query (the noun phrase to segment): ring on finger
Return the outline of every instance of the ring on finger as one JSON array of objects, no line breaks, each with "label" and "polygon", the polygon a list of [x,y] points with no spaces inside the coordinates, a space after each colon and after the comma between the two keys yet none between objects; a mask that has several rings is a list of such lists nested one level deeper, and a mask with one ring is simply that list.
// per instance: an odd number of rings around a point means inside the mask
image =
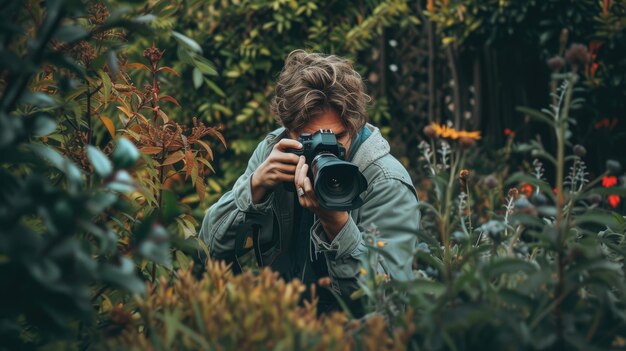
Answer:
[{"label": "ring on finger", "polygon": [[305,192],[303,188],[302,187],[298,187],[297,189],[297,193],[299,197],[300,197],[304,196]]}]

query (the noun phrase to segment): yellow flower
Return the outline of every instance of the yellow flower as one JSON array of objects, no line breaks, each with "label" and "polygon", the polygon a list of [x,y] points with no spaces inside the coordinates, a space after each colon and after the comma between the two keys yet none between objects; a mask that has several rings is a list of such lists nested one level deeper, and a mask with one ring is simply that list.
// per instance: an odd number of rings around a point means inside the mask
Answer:
[{"label": "yellow flower", "polygon": [[378,247],[381,248],[385,246],[386,244],[386,243],[382,241],[378,241],[377,244]]},{"label": "yellow flower", "polygon": [[367,274],[367,270],[366,272],[365,268],[361,267],[359,270],[361,275],[363,275],[363,276]]},{"label": "yellow flower", "polygon": [[432,123],[431,125],[434,130],[436,135],[442,138],[452,139],[455,140],[461,138],[466,138],[470,139],[477,140],[481,139],[480,131],[471,131],[457,130],[442,124]]}]

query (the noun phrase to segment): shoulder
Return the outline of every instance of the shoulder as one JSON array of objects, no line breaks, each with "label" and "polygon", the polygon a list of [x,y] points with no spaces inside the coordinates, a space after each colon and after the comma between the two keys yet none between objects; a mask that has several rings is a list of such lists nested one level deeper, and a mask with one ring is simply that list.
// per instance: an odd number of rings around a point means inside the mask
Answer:
[{"label": "shoulder", "polygon": [[276,143],[285,136],[286,132],[285,128],[281,127],[272,131],[265,136],[259,143],[253,153],[259,157],[265,158],[269,154]]},{"label": "shoulder", "polygon": [[409,173],[399,160],[390,154],[388,154],[372,162],[365,170],[364,168],[363,173],[370,184],[382,181],[399,181],[414,189]]}]

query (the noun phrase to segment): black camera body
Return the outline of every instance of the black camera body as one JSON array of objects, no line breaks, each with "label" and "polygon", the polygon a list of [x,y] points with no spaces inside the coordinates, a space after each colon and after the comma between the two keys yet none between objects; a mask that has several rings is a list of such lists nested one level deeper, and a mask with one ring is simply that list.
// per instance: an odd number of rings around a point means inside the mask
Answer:
[{"label": "black camera body", "polygon": [[[287,149],[286,152],[293,153],[297,155],[304,155],[309,166],[309,172],[308,176],[312,182],[315,193],[320,206],[330,210],[341,211],[355,209],[363,204],[360,194],[367,189],[367,181],[356,165],[350,162],[345,161],[346,151],[345,147],[337,141],[335,134],[329,129],[322,129],[312,134],[308,133],[302,133],[297,140],[304,146],[300,149]],[[295,191],[294,183],[285,183],[285,187],[290,191]]]}]

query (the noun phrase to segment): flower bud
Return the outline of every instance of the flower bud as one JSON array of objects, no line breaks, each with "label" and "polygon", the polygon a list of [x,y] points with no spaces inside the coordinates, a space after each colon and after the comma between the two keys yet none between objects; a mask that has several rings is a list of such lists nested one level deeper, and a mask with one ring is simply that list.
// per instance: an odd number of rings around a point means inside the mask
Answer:
[{"label": "flower bud", "polygon": [[499,182],[497,178],[493,175],[488,175],[484,180],[485,186],[490,190],[496,189],[499,185]]},{"label": "flower bud", "polygon": [[617,175],[622,172],[620,171],[622,170],[620,162],[615,160],[610,159],[606,161],[606,170],[610,173],[608,174]]},{"label": "flower bud", "polygon": [[587,151],[585,147],[579,144],[576,144],[573,148],[574,154],[579,157],[582,158],[586,155]]},{"label": "flower bud", "polygon": [[519,195],[519,190],[516,188],[510,188],[508,192],[508,196],[513,198],[516,199]]},{"label": "flower bud", "polygon": [[558,72],[562,69],[565,64],[565,62],[563,58],[559,56],[554,56],[546,61],[547,64],[550,69],[554,72]]},{"label": "flower bud", "polygon": [[459,181],[461,186],[464,187],[465,187],[467,183],[466,183],[468,178],[470,174],[470,171],[466,169],[462,169],[459,174]]},{"label": "flower bud", "polygon": [[591,56],[586,46],[582,44],[577,43],[573,43],[567,51],[566,50],[565,56],[566,60],[570,63],[576,72],[577,68],[586,64],[591,61]]},{"label": "flower bud", "polygon": [[430,125],[428,125],[424,127],[423,130],[424,135],[425,135],[430,138],[435,138],[437,134],[436,133],[435,129]]}]

